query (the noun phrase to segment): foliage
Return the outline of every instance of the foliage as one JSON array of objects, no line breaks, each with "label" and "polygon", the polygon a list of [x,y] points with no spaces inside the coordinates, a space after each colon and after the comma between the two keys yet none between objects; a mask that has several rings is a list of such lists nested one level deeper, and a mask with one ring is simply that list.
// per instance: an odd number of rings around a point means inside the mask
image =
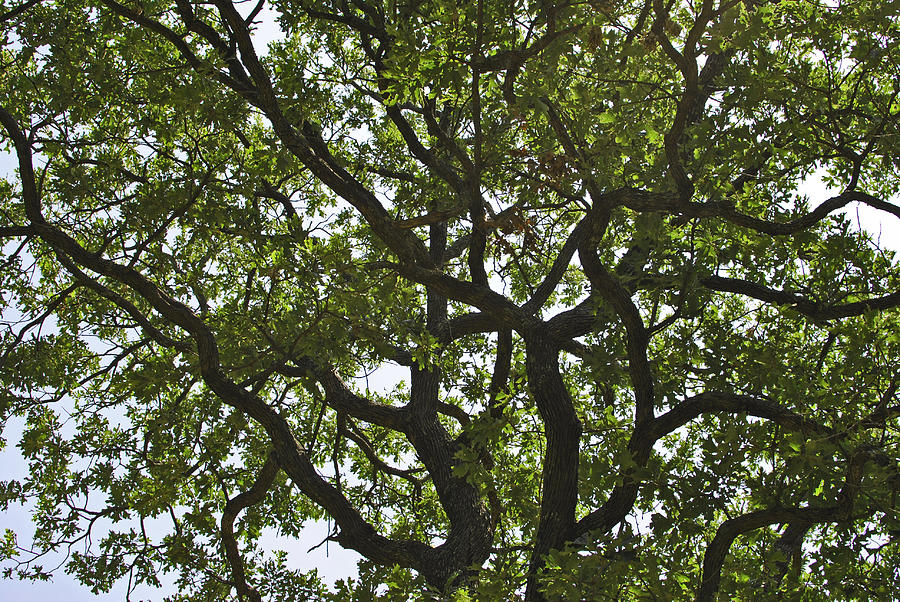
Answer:
[{"label": "foliage", "polygon": [[[27,477],[0,485],[0,505],[30,503],[37,534],[28,550],[8,531],[0,546],[8,577],[47,578],[43,554],[68,550],[67,570],[96,592],[118,581],[156,586],[162,573],[176,576],[180,599],[305,600],[575,600],[690,599],[887,600],[900,588],[898,434],[900,268],[895,257],[841,211],[862,204],[900,218],[891,196],[900,186],[900,22],[891,3],[871,0],[512,1],[274,0],[269,4],[148,0],[1,0],[0,132],[18,170],[0,185],[3,419],[25,422],[18,447],[30,467]],[[359,577],[330,586],[259,544],[264,531],[295,539],[306,523],[325,519],[336,525],[331,540],[362,555]],[[283,35],[265,49],[253,43],[254,30],[275,18]],[[820,176],[835,194],[797,191]],[[381,386],[400,366],[405,376],[397,385]]]}]

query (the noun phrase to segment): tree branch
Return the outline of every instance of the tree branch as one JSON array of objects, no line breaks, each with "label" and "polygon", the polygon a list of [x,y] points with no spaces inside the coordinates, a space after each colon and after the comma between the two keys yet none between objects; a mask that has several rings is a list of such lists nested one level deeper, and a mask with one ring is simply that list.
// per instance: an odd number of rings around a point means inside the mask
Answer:
[{"label": "tree branch", "polygon": [[868,312],[884,310],[900,306],[900,291],[877,297],[855,302],[830,306],[813,301],[806,297],[792,292],[776,290],[743,280],[716,276],[710,276],[699,281],[703,286],[712,290],[739,294],[777,305],[784,305],[791,306],[800,313],[816,320],[832,320],[861,315]]},{"label": "tree branch", "polygon": [[574,525],[578,491],[579,453],[582,426],[560,373],[557,347],[547,335],[539,332],[526,334],[526,366],[528,377],[528,385],[543,423],[546,445],[543,464],[540,515],[530,562],[526,591],[526,601],[537,601],[542,597],[538,590],[537,573],[544,563],[544,556],[551,550],[560,548]]},{"label": "tree branch", "polygon": [[261,597],[258,591],[247,583],[246,574],[243,561],[234,535],[233,526],[238,513],[251,506],[260,503],[273,483],[278,472],[277,460],[274,453],[270,452],[255,481],[249,490],[241,493],[227,501],[221,519],[220,533],[226,557],[231,569],[233,581],[237,590],[239,598],[250,602],[261,602]]}]

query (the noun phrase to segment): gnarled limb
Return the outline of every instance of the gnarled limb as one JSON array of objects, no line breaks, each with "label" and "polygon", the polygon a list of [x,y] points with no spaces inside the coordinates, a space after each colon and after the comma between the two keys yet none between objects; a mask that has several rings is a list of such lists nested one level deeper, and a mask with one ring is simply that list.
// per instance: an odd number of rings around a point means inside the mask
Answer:
[{"label": "gnarled limb", "polygon": [[718,528],[715,536],[705,552],[700,586],[696,598],[696,602],[713,602],[719,587],[722,566],[734,539],[744,533],[769,525],[779,523],[806,525],[846,520],[851,518],[865,463],[873,458],[870,451],[861,449],[854,452],[847,465],[847,473],[844,486],[837,497],[836,503],[830,506],[778,507],[750,512],[723,522]]},{"label": "gnarled limb", "polygon": [[579,254],[586,273],[591,281],[595,293],[605,299],[614,309],[624,324],[627,335],[629,370],[635,394],[635,424],[639,425],[653,418],[654,390],[653,380],[647,356],[647,347],[649,343],[649,333],[641,317],[628,292],[614,275],[608,272],[601,262],[594,248],[587,243],[582,243]]},{"label": "gnarled limb", "polygon": [[861,315],[867,312],[884,310],[900,306],[900,291],[865,300],[842,304],[828,305],[817,302],[806,297],[789,291],[781,291],[756,284],[745,280],[715,276],[709,276],[699,281],[702,285],[712,290],[740,294],[773,304],[792,306],[799,312],[815,320],[832,320]]},{"label": "gnarled limb", "polygon": [[274,454],[270,453],[259,472],[255,481],[250,489],[228,500],[222,514],[220,531],[224,551],[231,570],[233,582],[241,601],[260,602],[261,597],[258,591],[247,582],[244,564],[235,537],[233,528],[235,519],[241,511],[262,501],[273,483],[278,472],[277,460]]},{"label": "gnarled limb", "polygon": [[544,563],[544,557],[550,550],[560,548],[574,525],[578,488],[578,471],[581,425],[559,370],[558,350],[547,335],[537,331],[526,336],[526,365],[529,379],[528,384],[543,422],[546,441],[546,449],[543,466],[540,516],[529,566],[529,574],[526,589],[526,600],[537,601],[544,599],[538,588],[537,573]]}]

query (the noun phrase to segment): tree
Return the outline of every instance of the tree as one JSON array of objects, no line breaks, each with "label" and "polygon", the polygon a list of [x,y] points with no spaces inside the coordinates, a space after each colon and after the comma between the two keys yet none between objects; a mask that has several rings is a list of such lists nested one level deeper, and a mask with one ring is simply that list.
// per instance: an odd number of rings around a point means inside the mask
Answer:
[{"label": "tree", "polygon": [[[888,600],[900,588],[898,430],[900,268],[895,257],[840,210],[862,204],[900,218],[892,197],[900,184],[900,22],[888,3],[872,1],[768,0],[585,2],[301,0],[233,4],[228,0],[0,0],[3,35],[0,124],[18,171],[2,184],[2,415],[26,420],[18,446],[31,467],[27,479],[2,483],[1,502],[34,504],[35,549],[23,550],[9,531],[2,547],[8,574],[42,579],[41,553],[68,550],[66,570],[97,591],[120,579],[154,585],[163,571],[176,575],[182,600],[424,599],[537,600],[725,599]],[[264,528],[292,538],[311,520],[333,520],[332,541],[361,553],[360,575],[331,589],[257,543]],[[283,36],[263,52],[252,36],[262,14],[276,15]],[[405,380],[382,392],[361,377],[390,364],[403,367]],[[817,176],[834,192],[808,198],[797,187]]]}]

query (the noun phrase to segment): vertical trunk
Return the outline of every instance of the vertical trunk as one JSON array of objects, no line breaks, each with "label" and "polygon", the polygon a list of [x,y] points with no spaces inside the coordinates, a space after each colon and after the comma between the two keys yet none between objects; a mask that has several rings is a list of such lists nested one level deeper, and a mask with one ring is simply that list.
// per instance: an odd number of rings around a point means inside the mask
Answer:
[{"label": "vertical trunk", "polygon": [[526,338],[526,366],[530,389],[543,422],[547,444],[543,467],[540,518],[529,568],[526,590],[526,601],[533,602],[543,600],[543,595],[538,591],[537,573],[543,565],[545,556],[549,551],[562,545],[573,526],[577,499],[579,451],[581,425],[559,371],[558,350],[551,343],[549,338],[535,332]]}]

